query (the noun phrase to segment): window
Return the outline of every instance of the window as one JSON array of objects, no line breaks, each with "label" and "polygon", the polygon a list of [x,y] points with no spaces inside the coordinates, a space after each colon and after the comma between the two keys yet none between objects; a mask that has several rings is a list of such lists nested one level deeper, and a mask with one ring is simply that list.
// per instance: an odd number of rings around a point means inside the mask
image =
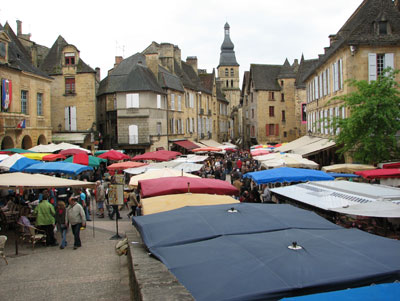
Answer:
[{"label": "window", "polygon": [[194,108],[194,94],[192,93],[189,94],[190,104],[190,108]]},{"label": "window", "polygon": [[170,120],[170,130],[171,134],[175,134],[175,120],[176,119],[172,118]]},{"label": "window", "polygon": [[306,123],[307,121],[306,107],[306,103],[302,103],[302,123]]},{"label": "window", "polygon": [[392,53],[379,54],[373,53],[369,53],[368,56],[368,63],[369,81],[376,80],[377,80],[377,77],[381,75],[384,69],[389,67],[394,68],[394,54]]},{"label": "window", "polygon": [[284,93],[281,93],[281,102],[284,102],[285,100]]},{"label": "window", "polygon": [[274,117],[274,106],[269,106],[269,115],[270,117]]},{"label": "window", "polygon": [[286,121],[285,112],[286,111],[282,110],[282,122],[285,122]]},{"label": "window", "polygon": [[285,131],[284,130],[283,135],[286,139],[287,135],[287,132]]},{"label": "window", "polygon": [[0,42],[0,57],[2,58],[6,58],[6,43],[2,42]]},{"label": "window", "polygon": [[254,109],[251,110],[251,115],[254,120]]},{"label": "window", "polygon": [[75,65],[75,53],[66,53],[64,54],[65,60],[65,65]]},{"label": "window", "polygon": [[192,118],[190,124],[190,131],[191,133],[195,132],[195,126],[194,128],[195,123],[194,118]]},{"label": "window", "polygon": [[157,122],[157,135],[159,135],[159,137],[162,133],[162,126],[161,122]]},{"label": "window", "polygon": [[173,94],[171,94],[171,110],[175,110],[175,95]]},{"label": "window", "polygon": [[251,126],[251,134],[250,132],[251,137],[255,137],[255,126]]},{"label": "window", "polygon": [[39,116],[43,115],[43,94],[41,93],[37,93],[37,115]]},{"label": "window", "polygon": [[68,131],[75,131],[77,130],[76,115],[76,107],[74,106],[67,106],[69,107],[65,107],[65,130]]},{"label": "window", "polygon": [[136,125],[129,125],[128,129],[129,133],[129,144],[137,144],[139,143],[138,138],[138,126]]},{"label": "window", "polygon": [[274,131],[275,125],[273,124],[267,124],[266,127],[266,136],[269,136],[274,135]]},{"label": "window", "polygon": [[137,93],[129,93],[131,94],[126,94],[126,108],[139,108],[139,94]]},{"label": "window", "polygon": [[231,87],[233,87],[233,80],[231,80]]},{"label": "window", "polygon": [[21,113],[26,114],[28,114],[28,91],[26,91],[22,90],[21,93]]},{"label": "window", "polygon": [[274,96],[274,92],[269,92],[269,100],[271,101],[275,100]]},{"label": "window", "polygon": [[342,59],[339,59],[338,61],[333,64],[333,92],[340,90],[343,88],[343,64]]},{"label": "window", "polygon": [[228,89],[229,85],[229,80],[226,80],[226,86]]},{"label": "window", "polygon": [[234,75],[234,69],[232,68],[231,67],[230,72],[231,77],[235,76]]},{"label": "window", "polygon": [[228,68],[225,68],[225,76],[229,76],[229,72]]},{"label": "window", "polygon": [[75,94],[75,78],[65,78],[65,94]]},{"label": "window", "polygon": [[280,82],[282,88],[284,85],[284,81],[282,80]]},{"label": "window", "polygon": [[379,35],[386,35],[387,33],[387,25],[388,25],[387,21],[379,21],[378,25],[378,29]]}]

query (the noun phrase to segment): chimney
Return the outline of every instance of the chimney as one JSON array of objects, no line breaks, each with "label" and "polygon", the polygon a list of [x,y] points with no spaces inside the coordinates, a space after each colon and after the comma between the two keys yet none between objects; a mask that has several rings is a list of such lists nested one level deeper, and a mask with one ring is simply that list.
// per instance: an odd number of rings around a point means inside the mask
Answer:
[{"label": "chimney", "polygon": [[122,56],[115,56],[115,61],[114,68],[115,68],[122,62],[123,58]]},{"label": "chimney", "polygon": [[191,56],[186,58],[186,63],[190,65],[194,70],[196,73],[197,75],[198,73],[198,66],[197,57],[195,56]]},{"label": "chimney", "polygon": [[174,47],[174,58],[176,63],[181,67],[181,52],[180,48],[176,45]]},{"label": "chimney", "polygon": [[18,20],[16,20],[17,26],[17,36],[21,36],[22,34],[22,21]]},{"label": "chimney", "polygon": [[100,73],[100,68],[98,67],[95,68],[96,74],[96,81],[99,82],[100,82],[101,78]]},{"label": "chimney", "polygon": [[159,57],[158,53],[146,53],[145,56],[146,60],[146,64],[148,68],[149,68],[156,78],[157,80],[158,78],[158,71],[159,61]]},{"label": "chimney", "polygon": [[330,40],[330,46],[335,42],[337,41],[337,36],[334,34],[332,34],[328,36]]}]

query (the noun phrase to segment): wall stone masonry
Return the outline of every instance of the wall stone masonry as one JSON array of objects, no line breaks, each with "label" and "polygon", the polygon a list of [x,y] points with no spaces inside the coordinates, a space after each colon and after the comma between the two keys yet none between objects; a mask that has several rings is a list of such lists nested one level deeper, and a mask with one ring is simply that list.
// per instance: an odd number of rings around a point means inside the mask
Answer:
[{"label": "wall stone masonry", "polygon": [[130,232],[126,232],[126,236],[128,239],[129,246],[128,251],[128,264],[132,300],[178,300],[182,301],[191,300],[195,300],[192,296],[186,289],[168,270],[163,263],[152,256],[150,256],[145,247],[137,230],[135,229]]}]

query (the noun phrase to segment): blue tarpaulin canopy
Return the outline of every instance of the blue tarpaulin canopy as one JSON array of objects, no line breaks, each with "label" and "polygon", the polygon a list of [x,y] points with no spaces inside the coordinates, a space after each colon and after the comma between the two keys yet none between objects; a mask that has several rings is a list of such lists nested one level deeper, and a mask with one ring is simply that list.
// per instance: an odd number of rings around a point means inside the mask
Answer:
[{"label": "blue tarpaulin canopy", "polygon": [[241,203],[239,204],[230,204],[206,206],[189,206],[178,209],[151,215],[134,217],[133,222],[141,234],[144,242],[148,248],[159,246],[173,245],[203,240],[225,235],[254,233],[280,230],[293,228],[308,229],[338,229],[340,227],[320,217],[316,214],[310,211],[303,210],[290,205],[284,204],[279,205],[271,204]]},{"label": "blue tarpaulin canopy", "polygon": [[335,178],[343,177],[344,178],[352,178],[361,177],[359,176],[354,174],[338,173],[328,172],[328,176],[329,175]]},{"label": "blue tarpaulin canopy", "polygon": [[24,169],[25,172],[34,173],[57,173],[72,174],[77,175],[84,171],[91,170],[93,170],[93,168],[88,166],[72,163],[64,162],[51,162],[47,163],[40,163],[34,164]]},{"label": "blue tarpaulin canopy", "polygon": [[318,181],[325,181],[334,180],[334,177],[325,172],[317,170],[306,169],[298,168],[283,167],[279,168],[271,169],[261,171],[251,172],[244,174],[243,177],[247,178],[251,178],[257,185],[264,184],[272,183],[295,182]]},{"label": "blue tarpaulin canopy", "polygon": [[[196,300],[257,300],[272,299],[324,292],[367,285],[373,283],[392,282],[400,278],[400,241],[377,236],[355,229],[344,229],[328,222],[316,214],[301,213],[301,209],[295,208],[291,211],[289,205],[255,204],[239,204],[196,207],[200,214],[191,213],[191,207],[182,208],[177,210],[134,218],[135,223],[151,252],[163,262],[166,266],[190,292]],[[233,206],[232,212],[226,211]],[[187,212],[181,210],[190,208]]]},{"label": "blue tarpaulin canopy", "polygon": [[294,301],[318,301],[322,300],[327,301],[369,301],[384,300],[391,301],[399,300],[400,294],[400,283],[388,283],[357,288],[353,289],[349,289],[324,293],[302,296],[290,298],[285,298],[281,300]]}]

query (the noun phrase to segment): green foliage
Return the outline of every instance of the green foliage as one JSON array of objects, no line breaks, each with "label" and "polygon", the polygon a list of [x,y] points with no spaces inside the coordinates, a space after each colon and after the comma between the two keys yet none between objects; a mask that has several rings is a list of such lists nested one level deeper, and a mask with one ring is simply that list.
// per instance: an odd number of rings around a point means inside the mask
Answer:
[{"label": "green foliage", "polygon": [[355,87],[357,91],[336,98],[344,101],[343,105],[349,109],[349,117],[344,119],[336,118],[333,121],[334,128],[340,128],[340,131],[334,139],[336,144],[340,146],[339,154],[349,153],[353,157],[355,161],[370,164],[374,164],[393,159],[398,159],[400,154],[399,146],[395,136],[400,129],[400,96],[399,90],[400,85],[395,81],[395,77],[400,71],[389,68],[383,72],[384,76],[381,76],[375,81],[368,82],[364,80],[359,81],[355,80],[351,80],[347,81],[348,85]]}]

